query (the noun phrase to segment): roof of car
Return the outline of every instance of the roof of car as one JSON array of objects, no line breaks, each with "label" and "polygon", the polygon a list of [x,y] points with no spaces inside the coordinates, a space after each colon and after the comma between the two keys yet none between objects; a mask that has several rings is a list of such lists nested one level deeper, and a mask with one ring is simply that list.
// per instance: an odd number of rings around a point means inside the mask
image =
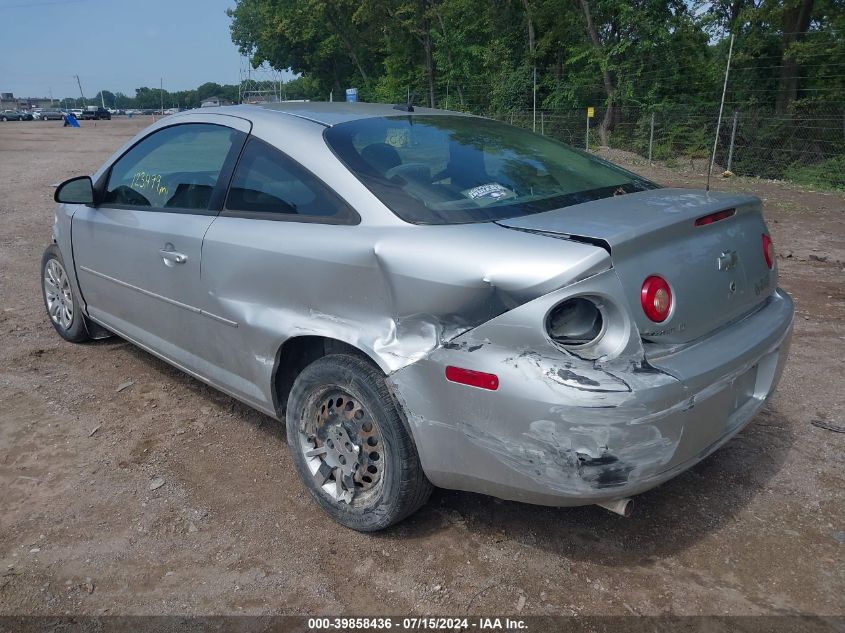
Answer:
[{"label": "roof of car", "polygon": [[404,104],[398,110],[394,104],[366,103],[362,102],[351,103],[345,102],[320,102],[299,101],[293,102],[270,103],[257,105],[227,106],[222,107],[217,111],[234,113],[239,110],[241,114],[247,115],[248,111],[264,110],[275,111],[305,119],[327,126],[331,126],[349,121],[368,118],[392,116],[441,115],[454,115],[469,116],[462,113],[445,110],[419,107],[414,106],[411,112],[404,110]]}]

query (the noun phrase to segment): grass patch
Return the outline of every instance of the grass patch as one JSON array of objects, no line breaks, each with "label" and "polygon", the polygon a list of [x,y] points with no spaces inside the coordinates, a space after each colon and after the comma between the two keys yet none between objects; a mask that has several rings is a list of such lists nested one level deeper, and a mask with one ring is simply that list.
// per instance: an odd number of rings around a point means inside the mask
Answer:
[{"label": "grass patch", "polygon": [[792,165],[786,169],[784,175],[785,179],[801,185],[821,189],[826,189],[836,191],[845,191],[845,156],[839,156],[811,165]]}]

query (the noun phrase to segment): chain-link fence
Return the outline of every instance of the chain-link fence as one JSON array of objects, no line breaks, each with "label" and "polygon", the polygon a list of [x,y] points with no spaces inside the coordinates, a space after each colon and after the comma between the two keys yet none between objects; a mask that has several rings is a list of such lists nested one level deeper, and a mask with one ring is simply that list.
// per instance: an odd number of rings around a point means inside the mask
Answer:
[{"label": "chain-link fence", "polygon": [[[828,107],[808,107],[780,116],[771,111],[726,108],[721,123],[713,170],[714,175],[729,171],[736,175],[792,181],[807,186],[845,190],[845,106],[840,109]],[[605,112],[597,107],[592,118],[588,118],[586,108],[577,110],[524,110],[494,114],[495,118],[551,136],[571,145],[595,150],[602,145],[634,153],[646,161],[658,162],[669,168],[707,163],[713,148],[717,124],[718,112],[679,108],[658,112],[632,108],[618,108],[602,140],[600,128]]]}]

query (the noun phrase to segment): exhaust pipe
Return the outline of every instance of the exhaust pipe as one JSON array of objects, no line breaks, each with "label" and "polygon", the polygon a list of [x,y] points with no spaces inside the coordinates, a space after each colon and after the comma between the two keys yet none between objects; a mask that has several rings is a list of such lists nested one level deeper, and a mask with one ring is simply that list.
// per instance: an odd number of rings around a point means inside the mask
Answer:
[{"label": "exhaust pipe", "polygon": [[596,503],[599,506],[627,518],[632,515],[634,503],[632,498],[623,498],[614,500]]}]

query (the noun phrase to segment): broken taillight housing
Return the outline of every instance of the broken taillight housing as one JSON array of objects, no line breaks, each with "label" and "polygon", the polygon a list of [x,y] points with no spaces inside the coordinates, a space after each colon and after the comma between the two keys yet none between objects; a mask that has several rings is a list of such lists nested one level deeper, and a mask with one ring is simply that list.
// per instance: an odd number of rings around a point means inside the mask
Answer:
[{"label": "broken taillight housing", "polygon": [[602,334],[604,330],[604,318],[601,310],[595,302],[585,297],[575,297],[566,300],[554,307],[548,316],[546,325],[549,335],[555,342],[568,347],[578,347],[587,345],[597,340]]},{"label": "broken taillight housing", "polygon": [[774,246],[771,237],[767,234],[762,234],[762,246],[764,258],[769,269],[773,269],[775,257]]},{"label": "broken taillight housing", "polygon": [[659,323],[665,321],[669,316],[672,306],[672,293],[668,281],[657,275],[651,275],[644,280],[641,290],[641,299],[642,307],[647,317],[651,320]]}]

